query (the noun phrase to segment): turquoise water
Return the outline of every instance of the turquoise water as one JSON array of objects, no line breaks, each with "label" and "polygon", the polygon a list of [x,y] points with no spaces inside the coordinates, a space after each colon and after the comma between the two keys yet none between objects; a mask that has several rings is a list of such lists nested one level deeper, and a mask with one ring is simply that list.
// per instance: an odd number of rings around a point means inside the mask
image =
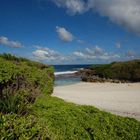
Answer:
[{"label": "turquoise water", "polygon": [[55,82],[55,86],[58,86],[69,85],[81,82],[81,81],[80,77],[67,77],[69,78],[64,78],[56,79]]},{"label": "turquoise water", "polygon": [[60,86],[73,84],[81,82],[81,78],[77,76],[74,75],[75,72],[81,69],[89,67],[91,65],[54,65],[55,71],[55,86]]}]

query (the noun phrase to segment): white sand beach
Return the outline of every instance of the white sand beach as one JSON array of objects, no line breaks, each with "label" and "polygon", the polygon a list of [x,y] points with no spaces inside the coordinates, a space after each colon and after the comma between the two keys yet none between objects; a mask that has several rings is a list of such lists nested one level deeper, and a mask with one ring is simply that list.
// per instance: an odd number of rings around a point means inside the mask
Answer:
[{"label": "white sand beach", "polygon": [[86,105],[92,105],[100,109],[116,114],[124,116],[132,117],[137,119],[140,120],[140,83],[127,83],[123,84],[111,83],[86,83],[82,82],[76,84],[64,86],[58,86],[54,88],[54,92],[52,96],[55,96],[64,99],[65,101],[72,102],[77,104]]}]

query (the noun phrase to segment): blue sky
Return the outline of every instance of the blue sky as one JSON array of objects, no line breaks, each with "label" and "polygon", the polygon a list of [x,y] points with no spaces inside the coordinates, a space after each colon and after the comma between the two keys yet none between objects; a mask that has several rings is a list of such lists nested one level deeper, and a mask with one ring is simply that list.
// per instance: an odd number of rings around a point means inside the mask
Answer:
[{"label": "blue sky", "polygon": [[11,0],[0,0],[0,53],[11,53],[15,55],[20,56],[50,64],[74,64],[107,63],[114,61],[127,60],[135,59],[140,58],[140,1],[136,0],[105,0],[107,1],[101,0]]}]

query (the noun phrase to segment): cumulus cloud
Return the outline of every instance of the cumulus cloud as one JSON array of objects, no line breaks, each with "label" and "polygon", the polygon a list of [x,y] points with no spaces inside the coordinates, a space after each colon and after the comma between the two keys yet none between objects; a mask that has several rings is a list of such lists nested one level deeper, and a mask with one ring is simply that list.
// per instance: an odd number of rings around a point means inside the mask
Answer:
[{"label": "cumulus cloud", "polygon": [[92,10],[98,13],[102,16],[106,16],[107,17],[113,22],[124,27],[130,31],[140,34],[140,0],[85,0],[50,0],[53,2],[59,7],[62,7],[67,9],[67,12],[73,15],[76,14],[81,14],[90,10]]},{"label": "cumulus cloud", "polygon": [[56,26],[56,32],[57,32],[60,39],[65,42],[71,42],[74,38],[74,36],[72,35],[73,34],[68,31],[63,27]]},{"label": "cumulus cloud", "polygon": [[8,39],[7,37],[1,36],[0,39],[0,45],[1,45],[14,48],[19,48],[23,47],[21,43],[17,41],[13,41]]},{"label": "cumulus cloud", "polygon": [[74,58],[81,59],[86,59],[89,60],[87,59],[92,60],[99,59],[106,60],[119,59],[120,57],[121,56],[117,54],[109,53],[105,52],[103,49],[97,46],[96,46],[92,48],[87,48],[82,51],[76,51],[72,54],[76,57]]},{"label": "cumulus cloud", "polygon": [[76,51],[71,54],[67,55],[64,55],[60,53],[49,48],[38,46],[34,46],[37,48],[36,50],[32,52],[34,57],[35,57],[35,59],[42,61],[51,62],[60,63],[65,62],[69,63],[71,62],[75,62],[76,64],[77,60],[80,60],[81,64],[84,61],[91,61],[99,59],[100,60],[108,60],[117,59],[121,57],[119,55],[105,52],[103,49],[98,46],[97,46],[90,48],[85,48],[84,50],[80,51]]},{"label": "cumulus cloud", "polygon": [[109,62],[121,60],[128,60],[136,58],[139,58],[139,54],[138,56],[135,51],[131,50],[127,51],[124,53],[116,54],[118,53],[108,52],[106,51],[102,48],[96,45],[96,46],[91,47],[89,48],[85,48],[79,51],[75,51],[67,55],[65,55],[61,53],[46,47],[38,46],[33,46],[37,49],[31,53],[35,56],[33,58],[37,60],[42,61],[53,64],[62,64],[85,63],[89,62],[90,63],[94,63],[95,61],[102,62]]},{"label": "cumulus cloud", "polygon": [[37,46],[38,49],[34,51],[33,50],[33,55],[39,60],[45,60],[52,61],[58,59],[60,56],[61,55],[57,52],[48,48],[43,48],[39,46]]},{"label": "cumulus cloud", "polygon": [[95,3],[97,12],[99,12],[102,16],[106,16],[109,17],[110,20],[118,24],[123,26],[129,30],[137,33],[140,34],[140,1],[138,0],[116,0],[112,1],[108,0],[104,1],[105,0],[94,0],[96,1]]},{"label": "cumulus cloud", "polygon": [[39,61],[54,62],[58,62],[59,63],[65,61],[70,60],[69,56],[64,56],[66,55],[61,54],[58,52],[49,48],[40,46],[33,46],[38,49],[36,49],[36,50],[32,52],[33,55],[35,59],[39,60]]},{"label": "cumulus cloud", "polygon": [[67,8],[67,12],[72,15],[74,15],[76,13],[84,13],[86,11],[85,6],[85,2],[82,0],[52,0],[58,7],[62,7]]}]

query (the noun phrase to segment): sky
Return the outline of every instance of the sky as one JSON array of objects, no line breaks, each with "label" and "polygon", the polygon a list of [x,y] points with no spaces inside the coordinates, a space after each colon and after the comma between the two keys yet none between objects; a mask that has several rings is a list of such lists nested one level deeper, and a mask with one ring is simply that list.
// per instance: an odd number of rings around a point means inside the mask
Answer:
[{"label": "sky", "polygon": [[123,61],[135,59],[140,59],[140,0],[0,0],[0,53],[10,53],[14,55],[27,58],[49,64],[85,64],[108,63],[115,61]]}]

